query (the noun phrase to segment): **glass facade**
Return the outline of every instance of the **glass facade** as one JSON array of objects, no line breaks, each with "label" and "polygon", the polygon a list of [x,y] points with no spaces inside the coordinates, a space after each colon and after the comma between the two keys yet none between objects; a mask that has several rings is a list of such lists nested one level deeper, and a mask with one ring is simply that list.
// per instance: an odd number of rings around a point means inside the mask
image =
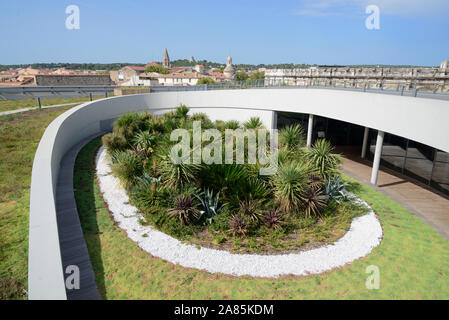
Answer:
[{"label": "glass facade", "polygon": [[[428,185],[444,193],[449,194],[449,154],[426,145],[387,133],[385,133],[384,140],[384,145],[382,150],[381,165],[402,173]],[[370,130],[369,141],[369,158],[373,160],[377,136],[377,130]]]},{"label": "glass facade", "polygon": [[[381,161],[382,166],[387,167],[417,180],[428,185],[437,190],[449,195],[449,153],[444,152],[423,144],[391,134],[385,132]],[[346,122],[315,116],[312,140],[323,137],[331,141],[334,146],[339,147],[349,146],[349,148],[340,150],[344,153],[354,151],[350,148],[357,149],[358,156],[361,149],[364,131],[363,127]],[[291,124],[300,123],[307,131],[309,115],[305,114],[278,112],[277,115],[278,122],[277,123],[278,129]],[[368,150],[367,155],[370,160],[373,160],[377,136],[377,130],[369,130]]]}]

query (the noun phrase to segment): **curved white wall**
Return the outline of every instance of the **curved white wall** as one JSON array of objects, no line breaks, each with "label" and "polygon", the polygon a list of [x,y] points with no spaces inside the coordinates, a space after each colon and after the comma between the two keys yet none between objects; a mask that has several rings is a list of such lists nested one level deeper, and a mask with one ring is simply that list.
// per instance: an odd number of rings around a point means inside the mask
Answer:
[{"label": "curved white wall", "polygon": [[32,172],[30,199],[29,256],[28,291],[30,299],[66,299],[58,235],[54,197],[60,162],[64,154],[73,146],[87,137],[96,133],[110,130],[113,120],[124,112],[145,109],[151,112],[162,112],[184,103],[195,112],[207,112],[212,120],[216,119],[245,121],[251,116],[260,116],[266,127],[271,128],[272,111],[310,113],[377,129],[420,142],[445,151],[449,152],[449,137],[446,127],[449,116],[449,101],[406,97],[369,93],[321,89],[253,89],[248,90],[195,91],[191,92],[166,92],[116,97],[86,103],[71,109],[60,116],[51,123],[43,135],[35,155]]}]

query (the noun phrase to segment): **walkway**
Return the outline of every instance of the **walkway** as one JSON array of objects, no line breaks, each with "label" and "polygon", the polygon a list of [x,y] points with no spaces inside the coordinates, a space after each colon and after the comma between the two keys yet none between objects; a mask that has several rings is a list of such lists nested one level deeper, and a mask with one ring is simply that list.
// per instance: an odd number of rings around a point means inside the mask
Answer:
[{"label": "walkway", "polygon": [[[37,107],[28,107],[30,108],[25,108],[21,109],[13,110],[8,111],[0,112],[0,116],[3,116],[13,114],[20,113],[33,110],[40,109]],[[52,108],[59,107],[74,105],[83,103],[85,102],[72,102],[74,103],[59,104],[46,106],[42,106],[42,109]]]},{"label": "walkway", "polygon": [[[375,189],[386,195],[404,207],[433,228],[447,240],[449,241],[449,199],[436,193],[431,191],[425,186],[417,182],[413,182],[408,178],[403,176],[388,169],[381,167],[378,179],[378,185]],[[371,165],[368,161],[356,160],[345,156],[343,163],[343,172],[348,175],[360,181],[370,185]]]}]

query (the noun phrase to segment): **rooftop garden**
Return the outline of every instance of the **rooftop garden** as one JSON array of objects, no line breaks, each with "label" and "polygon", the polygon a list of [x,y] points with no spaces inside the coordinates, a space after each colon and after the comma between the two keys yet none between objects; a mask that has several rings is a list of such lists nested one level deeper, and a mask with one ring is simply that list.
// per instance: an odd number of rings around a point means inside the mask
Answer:
[{"label": "rooftop garden", "polygon": [[[157,117],[146,112],[123,114],[116,122],[112,133],[103,136],[102,141],[110,156],[112,172],[127,190],[131,204],[138,208],[142,215],[141,224],[150,225],[180,240],[200,246],[239,252],[270,254],[293,252],[313,248],[336,241],[346,233],[353,218],[367,212],[366,207],[350,199],[338,169],[341,162],[340,156],[332,153],[333,149],[328,141],[319,140],[310,148],[304,148],[304,131],[300,125],[288,126],[279,131],[279,148],[276,155],[279,164],[274,175],[262,175],[260,169],[268,166],[258,161],[250,162],[249,132],[253,129],[269,137],[269,131],[264,128],[259,118],[252,118],[241,124],[237,121],[211,121],[205,114],[197,113],[189,116],[189,109],[184,105],[173,111]],[[214,129],[221,135],[219,163],[175,163],[171,157],[171,150],[179,142],[169,138],[174,129],[182,129],[193,134],[195,123],[200,123],[202,129]],[[236,130],[244,135],[244,164],[227,163],[225,158],[226,130]],[[269,139],[259,140],[257,147],[269,150]],[[201,146],[203,150],[215,142],[215,137],[212,142],[203,140]],[[232,156],[236,156],[238,144],[232,143]],[[189,159],[195,157],[193,148],[188,155]],[[193,137],[189,135],[189,145],[194,146]]]}]

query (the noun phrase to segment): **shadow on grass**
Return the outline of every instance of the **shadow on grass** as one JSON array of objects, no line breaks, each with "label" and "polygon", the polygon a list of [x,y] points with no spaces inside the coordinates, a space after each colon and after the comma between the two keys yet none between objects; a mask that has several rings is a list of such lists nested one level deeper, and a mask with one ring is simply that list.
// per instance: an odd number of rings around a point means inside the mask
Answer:
[{"label": "shadow on grass", "polygon": [[97,288],[102,298],[106,298],[106,290],[102,257],[102,252],[101,237],[102,232],[99,226],[97,201],[96,197],[100,194],[96,182],[95,157],[98,149],[101,145],[101,137],[98,137],[87,144],[79,153],[76,159],[74,170],[74,181],[75,197],[79,216],[85,239],[88,249],[90,258],[94,271]]}]

